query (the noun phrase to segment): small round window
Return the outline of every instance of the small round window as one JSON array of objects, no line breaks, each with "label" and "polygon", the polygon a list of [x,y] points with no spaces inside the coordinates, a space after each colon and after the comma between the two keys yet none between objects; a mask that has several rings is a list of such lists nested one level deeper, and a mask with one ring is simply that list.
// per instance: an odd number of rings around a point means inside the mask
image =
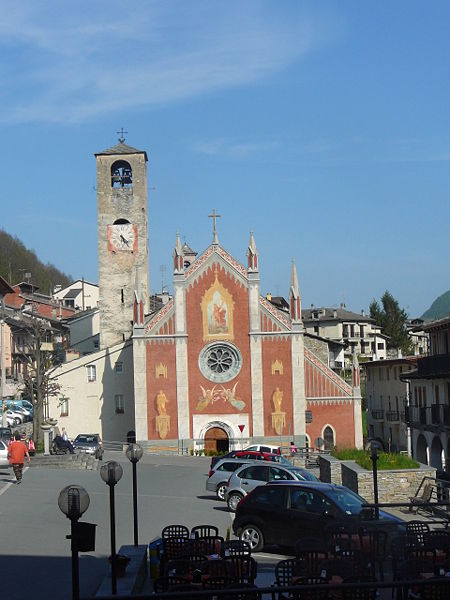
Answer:
[{"label": "small round window", "polygon": [[219,383],[229,381],[235,377],[240,371],[242,364],[242,358],[240,352],[235,346],[228,343],[215,342],[204,347],[199,356],[199,367],[201,372],[208,380]]}]

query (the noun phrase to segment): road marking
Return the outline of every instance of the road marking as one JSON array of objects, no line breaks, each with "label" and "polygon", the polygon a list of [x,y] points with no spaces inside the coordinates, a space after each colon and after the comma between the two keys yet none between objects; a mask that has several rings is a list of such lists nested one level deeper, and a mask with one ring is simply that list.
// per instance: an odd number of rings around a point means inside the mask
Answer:
[{"label": "road marking", "polygon": [[[7,482],[5,486],[0,490],[0,496],[8,489],[14,484],[16,483],[14,480],[13,481]],[[26,467],[23,469],[23,473],[25,473],[29,468],[30,467]]]}]

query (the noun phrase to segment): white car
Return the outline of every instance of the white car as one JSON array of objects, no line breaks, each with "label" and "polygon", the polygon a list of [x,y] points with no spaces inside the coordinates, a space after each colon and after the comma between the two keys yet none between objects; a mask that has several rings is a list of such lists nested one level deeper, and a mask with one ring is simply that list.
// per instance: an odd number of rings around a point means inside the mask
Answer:
[{"label": "white car", "polygon": [[9,461],[7,457],[8,451],[8,446],[6,442],[2,439],[0,439],[0,468],[5,467],[9,467],[10,465]]},{"label": "white car", "polygon": [[[22,413],[16,412],[10,409],[9,409],[5,411],[5,412],[8,422],[11,425],[19,425],[23,423],[24,421],[24,416]],[[11,420],[12,422],[9,421]]]}]

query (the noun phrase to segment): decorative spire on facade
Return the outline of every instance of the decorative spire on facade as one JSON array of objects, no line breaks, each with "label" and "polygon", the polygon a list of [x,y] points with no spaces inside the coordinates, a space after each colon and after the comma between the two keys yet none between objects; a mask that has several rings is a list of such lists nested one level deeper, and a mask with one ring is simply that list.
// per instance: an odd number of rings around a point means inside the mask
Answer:
[{"label": "decorative spire on facade", "polygon": [[292,321],[301,321],[301,300],[299,288],[298,279],[294,258],[292,261],[291,273],[290,290],[289,294],[290,314]]},{"label": "decorative spire on facade", "polygon": [[180,234],[177,232],[176,242],[173,255],[174,261],[174,273],[182,273],[184,270],[184,261],[183,252],[180,239]]},{"label": "decorative spire on facade", "polygon": [[252,229],[250,232],[250,239],[247,251],[248,265],[248,271],[254,272],[258,271],[258,252],[254,238]]},{"label": "decorative spire on facade", "polygon": [[359,364],[357,356],[356,349],[353,352],[352,374],[353,389],[354,388],[360,389],[360,371]]}]

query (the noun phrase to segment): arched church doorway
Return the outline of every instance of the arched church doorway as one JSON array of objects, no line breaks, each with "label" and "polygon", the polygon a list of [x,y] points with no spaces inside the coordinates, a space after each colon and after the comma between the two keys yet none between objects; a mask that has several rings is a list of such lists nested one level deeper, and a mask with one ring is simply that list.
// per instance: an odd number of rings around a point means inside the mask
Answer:
[{"label": "arched church doorway", "polygon": [[225,430],[219,427],[212,427],[205,432],[204,443],[205,453],[212,452],[225,452],[225,453],[229,451],[229,438]]},{"label": "arched church doorway", "polygon": [[323,436],[325,448],[327,450],[331,450],[333,449],[335,445],[335,441],[333,429],[329,426],[326,426],[323,431]]}]

